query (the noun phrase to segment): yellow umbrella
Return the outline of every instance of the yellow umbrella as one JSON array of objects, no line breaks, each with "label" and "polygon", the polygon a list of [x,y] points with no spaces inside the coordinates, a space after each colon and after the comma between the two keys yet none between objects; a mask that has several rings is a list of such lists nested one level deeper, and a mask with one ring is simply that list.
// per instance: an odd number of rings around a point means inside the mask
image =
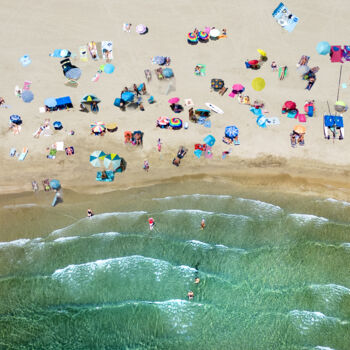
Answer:
[{"label": "yellow umbrella", "polygon": [[306,128],[304,126],[300,125],[296,125],[294,128],[294,131],[299,134],[305,134],[306,132]]},{"label": "yellow umbrella", "polygon": [[118,129],[117,124],[118,123],[110,123],[106,125],[108,131],[112,132],[117,130]]},{"label": "yellow umbrella", "polygon": [[254,90],[259,91],[263,90],[265,86],[265,80],[263,78],[259,77],[255,78],[252,82],[252,86]]},{"label": "yellow umbrella", "polygon": [[261,49],[257,49],[258,53],[263,57],[266,57],[267,55],[265,51]]}]

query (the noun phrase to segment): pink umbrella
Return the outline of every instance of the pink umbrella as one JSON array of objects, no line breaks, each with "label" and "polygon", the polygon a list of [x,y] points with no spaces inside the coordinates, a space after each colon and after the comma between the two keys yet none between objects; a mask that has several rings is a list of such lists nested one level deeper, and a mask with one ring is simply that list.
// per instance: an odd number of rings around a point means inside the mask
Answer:
[{"label": "pink umbrella", "polygon": [[177,97],[174,97],[170,99],[169,98],[168,103],[172,104],[177,103],[181,100]]},{"label": "pink umbrella", "polygon": [[242,93],[245,89],[245,87],[243,85],[239,84],[234,84],[232,87],[232,92],[228,95],[233,98],[234,98],[236,94]]}]

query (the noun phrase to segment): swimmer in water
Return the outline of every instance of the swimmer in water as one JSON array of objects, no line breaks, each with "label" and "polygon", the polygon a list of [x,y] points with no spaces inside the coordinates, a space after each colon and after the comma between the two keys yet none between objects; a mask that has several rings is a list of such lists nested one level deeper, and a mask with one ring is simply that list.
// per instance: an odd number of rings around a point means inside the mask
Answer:
[{"label": "swimmer in water", "polygon": [[195,284],[199,284],[200,280],[200,278],[196,277],[194,281]]},{"label": "swimmer in water", "polygon": [[192,300],[194,296],[194,293],[191,291],[189,291],[187,295],[189,300]]},{"label": "swimmer in water", "polygon": [[155,223],[154,219],[152,218],[150,218],[148,219],[149,225],[150,230],[153,230]]},{"label": "swimmer in water", "polygon": [[88,209],[87,212],[87,217],[91,218],[94,214],[93,213],[91,209]]},{"label": "swimmer in water", "polygon": [[203,230],[206,226],[204,218],[201,220],[201,229]]}]

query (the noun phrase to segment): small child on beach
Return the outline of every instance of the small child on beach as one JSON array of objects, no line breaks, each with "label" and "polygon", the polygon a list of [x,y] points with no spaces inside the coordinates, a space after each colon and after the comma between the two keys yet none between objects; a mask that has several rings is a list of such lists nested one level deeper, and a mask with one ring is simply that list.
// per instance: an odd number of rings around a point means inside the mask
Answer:
[{"label": "small child on beach", "polygon": [[147,172],[148,172],[150,165],[149,167],[149,163],[146,159],[144,162],[143,169]]},{"label": "small child on beach", "polygon": [[272,71],[275,72],[277,71],[277,65],[275,61],[272,61],[271,66]]},{"label": "small child on beach", "polygon": [[157,142],[157,146],[158,152],[161,152],[161,147],[162,145],[160,137]]},{"label": "small child on beach", "polygon": [[90,218],[94,215],[91,209],[89,209],[91,208],[87,209],[87,217]]}]

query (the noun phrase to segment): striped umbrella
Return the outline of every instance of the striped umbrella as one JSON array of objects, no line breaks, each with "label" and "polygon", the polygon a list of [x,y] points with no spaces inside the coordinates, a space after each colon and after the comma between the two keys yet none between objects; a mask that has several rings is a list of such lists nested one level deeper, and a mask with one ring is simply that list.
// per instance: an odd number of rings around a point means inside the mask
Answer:
[{"label": "striped umbrella", "polygon": [[112,154],[107,154],[104,159],[104,164],[105,168],[107,168],[111,165],[114,170],[115,170],[120,167],[121,162],[121,158],[115,153],[110,153]]},{"label": "striped umbrella", "polygon": [[198,37],[200,41],[207,41],[209,38],[209,34],[207,32],[203,31],[201,31],[200,33],[199,31]]},{"label": "striped umbrella", "polygon": [[90,163],[95,167],[100,167],[101,165],[100,160],[103,160],[105,158],[106,154],[102,151],[94,151],[90,156]]},{"label": "striped umbrella", "polygon": [[225,136],[232,139],[238,136],[239,132],[239,129],[235,126],[227,126],[225,129]]},{"label": "striped umbrella", "polygon": [[194,32],[190,32],[189,34],[188,32],[187,39],[189,43],[197,43],[198,41],[198,37]]}]

